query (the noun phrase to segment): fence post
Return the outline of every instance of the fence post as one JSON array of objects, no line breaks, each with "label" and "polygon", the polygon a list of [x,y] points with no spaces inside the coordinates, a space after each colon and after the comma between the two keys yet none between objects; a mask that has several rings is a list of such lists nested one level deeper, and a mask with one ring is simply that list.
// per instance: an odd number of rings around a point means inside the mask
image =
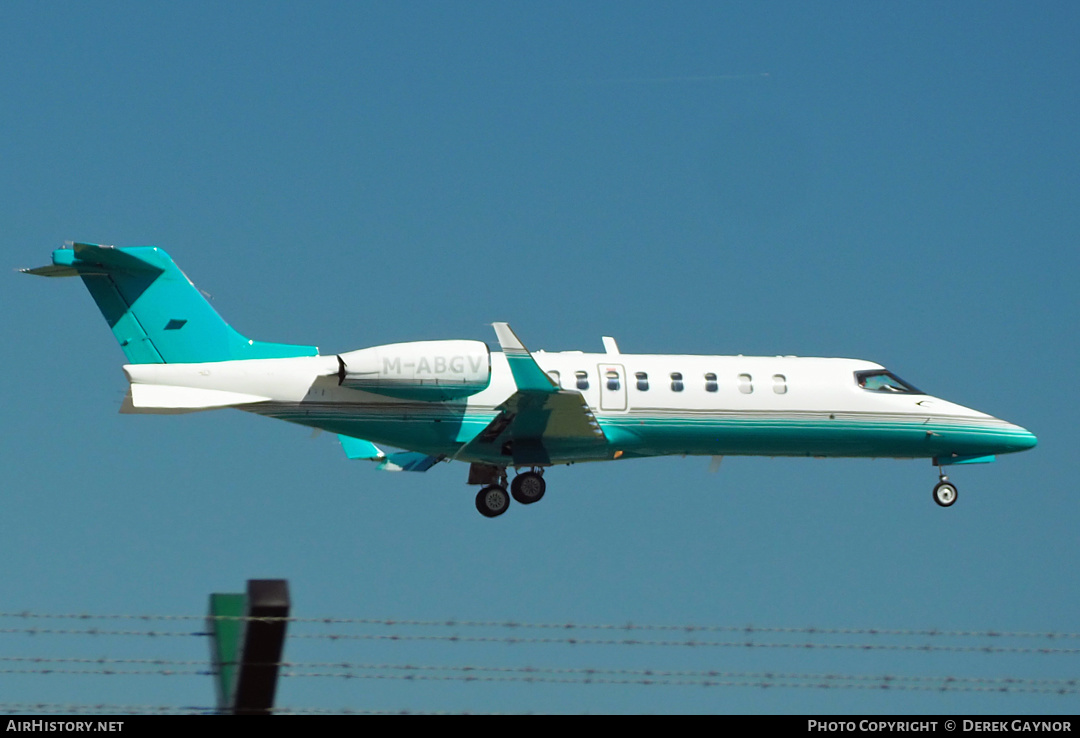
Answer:
[{"label": "fence post", "polygon": [[287,580],[248,580],[246,594],[211,594],[208,627],[211,636],[211,656],[217,677],[218,711],[223,714],[272,714],[273,706],[290,608]]}]

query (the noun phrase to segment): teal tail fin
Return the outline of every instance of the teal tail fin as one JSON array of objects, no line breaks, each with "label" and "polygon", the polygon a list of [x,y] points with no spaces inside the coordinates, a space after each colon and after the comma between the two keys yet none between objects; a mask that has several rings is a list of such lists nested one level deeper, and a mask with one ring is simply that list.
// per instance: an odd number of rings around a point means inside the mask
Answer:
[{"label": "teal tail fin", "polygon": [[317,347],[251,341],[236,331],[224,321],[164,250],[152,246],[123,248],[77,243],[73,247],[53,251],[52,265],[22,271],[32,274],[51,277],[80,276],[120,344],[129,362],[133,364],[164,363],[197,363],[244,359],[281,358],[317,355]]}]

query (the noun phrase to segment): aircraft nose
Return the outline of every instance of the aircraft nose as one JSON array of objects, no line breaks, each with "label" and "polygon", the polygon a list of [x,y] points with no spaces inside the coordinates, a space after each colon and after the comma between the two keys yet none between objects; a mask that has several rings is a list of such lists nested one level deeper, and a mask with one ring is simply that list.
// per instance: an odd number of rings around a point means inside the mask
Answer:
[{"label": "aircraft nose", "polygon": [[1018,427],[1020,432],[1016,441],[1019,450],[1026,450],[1035,447],[1038,441],[1036,436],[1026,429]]},{"label": "aircraft nose", "polygon": [[1038,441],[1036,436],[1028,430],[1022,427],[1015,425],[1010,425],[1007,434],[1001,439],[1006,448],[1005,453],[1024,451],[1032,448],[1036,446]]}]

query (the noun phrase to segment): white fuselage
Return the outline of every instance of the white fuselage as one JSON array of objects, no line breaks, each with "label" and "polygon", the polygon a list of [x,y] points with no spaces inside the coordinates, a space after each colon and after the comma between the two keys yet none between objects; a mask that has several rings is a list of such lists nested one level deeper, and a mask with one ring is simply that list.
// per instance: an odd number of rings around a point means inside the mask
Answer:
[{"label": "white fuselage", "polygon": [[[885,373],[880,365],[867,361],[830,358],[560,353],[537,351],[532,358],[563,390],[580,393],[607,437],[607,448],[550,462],[677,454],[919,457],[982,456],[1022,450],[1035,444],[1027,430],[985,414],[927,394],[861,387],[856,373]],[[145,364],[124,366],[133,387],[128,412],[180,412],[230,406],[367,440],[459,460],[498,463],[498,459],[458,456],[458,452],[489,424],[517,387],[504,354],[492,351],[490,385],[465,399],[444,402],[410,401],[341,386],[337,356],[245,360],[194,364]]]}]

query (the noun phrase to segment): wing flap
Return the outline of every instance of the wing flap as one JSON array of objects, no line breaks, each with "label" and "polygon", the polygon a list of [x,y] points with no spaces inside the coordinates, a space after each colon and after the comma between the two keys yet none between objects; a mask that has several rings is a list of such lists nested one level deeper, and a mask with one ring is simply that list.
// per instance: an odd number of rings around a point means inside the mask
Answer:
[{"label": "wing flap", "polygon": [[499,406],[499,413],[483,431],[461,449],[456,458],[479,459],[489,462],[519,465],[544,465],[566,461],[608,458],[608,441],[580,392],[561,390],[551,393],[527,390],[517,392]]}]

